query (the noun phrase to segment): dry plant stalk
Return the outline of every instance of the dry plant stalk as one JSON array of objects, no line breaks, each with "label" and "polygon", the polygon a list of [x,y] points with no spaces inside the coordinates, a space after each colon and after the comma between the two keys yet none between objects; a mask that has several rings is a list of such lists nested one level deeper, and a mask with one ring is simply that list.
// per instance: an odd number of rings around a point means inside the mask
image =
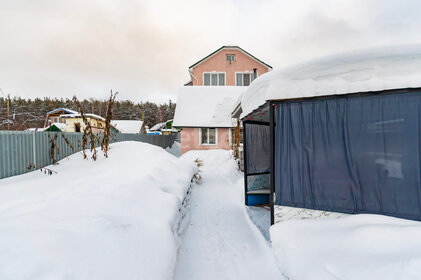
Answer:
[{"label": "dry plant stalk", "polygon": [[201,170],[200,169],[201,166],[203,166],[203,161],[198,158],[194,161],[198,167],[198,169],[197,173],[194,174],[193,177],[196,184],[200,184],[201,182],[202,176],[200,174]]},{"label": "dry plant stalk", "polygon": [[75,149],[75,147],[74,146],[62,132],[61,135],[65,142],[72,150],[73,152]]},{"label": "dry plant stalk", "polygon": [[53,137],[52,138],[51,134],[48,134],[48,138],[50,139],[50,158],[52,159],[53,163],[53,164],[57,164],[57,161],[55,157],[55,150],[57,150],[64,158],[65,156],[65,155],[60,148],[56,143],[56,141],[58,137],[57,133],[56,135],[55,133]]},{"label": "dry plant stalk", "polygon": [[52,160],[54,165],[55,163],[56,165],[57,161],[55,158],[55,151],[56,147],[58,148],[55,142],[56,138],[57,140],[57,135],[54,135],[54,137],[51,137],[49,133],[48,137],[50,140],[50,157]]},{"label": "dry plant stalk", "polygon": [[234,158],[237,159],[239,158],[240,139],[241,128],[240,124],[240,120],[238,118],[237,121],[237,125],[234,130],[234,134],[232,146]]},{"label": "dry plant stalk", "polygon": [[87,156],[85,152],[86,147],[88,144],[88,139],[89,141],[89,148],[92,153],[91,159],[92,158],[95,162],[97,158],[97,154],[95,146],[95,135],[94,135],[92,127],[86,116],[84,111],[79,101],[75,95],[72,100],[75,102],[79,109],[85,128],[83,129],[82,142],[82,150],[84,158],[86,160]]},{"label": "dry plant stalk", "polygon": [[118,92],[115,92],[113,95],[112,89],[110,95],[108,102],[107,103],[107,108],[105,122],[105,126],[103,136],[101,143],[101,148],[104,153],[104,155],[107,159],[108,153],[110,141],[111,131],[112,110],[112,109],[115,102],[116,94],[117,96]]}]

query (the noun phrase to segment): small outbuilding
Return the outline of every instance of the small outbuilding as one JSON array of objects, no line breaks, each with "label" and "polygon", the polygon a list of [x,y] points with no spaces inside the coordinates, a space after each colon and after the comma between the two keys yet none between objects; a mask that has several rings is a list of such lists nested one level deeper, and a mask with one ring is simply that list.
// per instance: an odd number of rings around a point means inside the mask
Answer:
[{"label": "small outbuilding", "polygon": [[244,131],[245,200],[247,205],[250,196],[259,191],[269,200],[271,207],[271,222],[274,222],[273,206],[278,205],[346,213],[374,213],[416,220],[421,220],[421,45],[379,48],[345,53],[314,60],[281,70],[275,70],[256,79],[242,96],[234,116],[242,116]]},{"label": "small outbuilding", "polygon": [[111,125],[115,128],[121,133],[130,134],[144,134],[145,132],[144,122],[140,120],[111,120]]}]

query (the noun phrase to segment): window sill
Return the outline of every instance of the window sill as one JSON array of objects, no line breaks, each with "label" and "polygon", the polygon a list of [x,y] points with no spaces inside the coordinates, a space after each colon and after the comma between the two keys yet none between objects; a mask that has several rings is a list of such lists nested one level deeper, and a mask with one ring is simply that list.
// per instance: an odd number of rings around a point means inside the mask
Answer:
[{"label": "window sill", "polygon": [[215,146],[218,144],[200,144],[200,146]]}]

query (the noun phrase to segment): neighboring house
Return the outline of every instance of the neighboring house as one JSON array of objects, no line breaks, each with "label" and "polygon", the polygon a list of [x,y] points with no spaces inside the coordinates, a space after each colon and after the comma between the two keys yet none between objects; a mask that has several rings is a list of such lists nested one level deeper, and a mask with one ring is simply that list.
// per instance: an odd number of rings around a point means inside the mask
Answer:
[{"label": "neighboring house", "polygon": [[160,122],[162,123],[158,123],[153,126],[147,130],[147,134],[151,134],[158,135],[162,134],[161,131],[161,129],[165,126],[165,122]]},{"label": "neighboring house", "polygon": [[235,120],[231,118],[231,113],[241,92],[257,77],[272,70],[271,66],[258,59],[238,46],[224,46],[195,63],[189,67],[189,72],[191,80],[180,90],[176,108],[173,127],[181,128],[181,154],[193,149],[197,150],[214,149],[230,149],[232,140],[233,129],[237,124]]},{"label": "neighboring house", "polygon": [[41,131],[47,131],[58,132],[62,132],[66,131],[66,124],[62,123],[53,123],[47,127],[40,130]]},{"label": "neighboring house", "polygon": [[43,128],[28,128],[24,130],[27,131],[38,131],[43,132],[41,131],[54,132],[65,132],[66,130],[66,125],[63,123],[53,123],[48,126]]},{"label": "neighboring house", "polygon": [[78,112],[67,108],[57,108],[59,109],[55,109],[49,112],[47,112],[45,121],[44,126],[44,128],[52,124],[53,123],[64,123],[65,120],[64,119],[60,119],[60,116],[66,114],[66,115],[73,114],[78,114]]},{"label": "neighboring house", "polygon": [[179,133],[180,131],[181,130],[174,127],[173,126],[173,119],[172,119],[165,122],[165,125],[162,129],[161,127],[161,131],[163,135],[167,135],[175,133]]},{"label": "neighboring house", "polygon": [[172,119],[165,122],[159,123],[158,123],[151,128],[146,132],[149,134],[159,134],[168,135],[174,133],[178,133],[180,130],[174,127],[173,126],[173,121]]},{"label": "neighboring house", "polygon": [[[64,123],[66,124],[66,132],[83,132],[85,128],[86,127],[80,114],[76,113],[77,114],[65,114],[60,116],[60,119],[64,119]],[[86,117],[91,126],[94,133],[99,133],[104,131],[105,125],[105,120],[104,118],[100,116],[95,114],[88,113],[83,115],[87,116]],[[119,132],[118,131],[112,124],[111,126],[111,131],[115,132]]]},{"label": "neighboring house", "polygon": [[144,122],[139,120],[111,120],[111,125],[115,127],[120,133],[135,134],[143,134],[145,133]]},{"label": "neighboring house", "polygon": [[192,80],[185,84],[187,86],[247,86],[257,77],[267,72],[272,70],[272,67],[255,57],[238,46],[223,46],[207,56],[190,66],[188,71]]},{"label": "neighboring house", "polygon": [[244,87],[210,87],[195,86],[181,88],[178,97],[173,126],[182,128],[181,133],[181,144],[180,153],[182,154],[190,150],[230,149],[231,145],[232,131],[236,124],[236,120],[231,117],[231,112],[236,101],[244,90]]}]

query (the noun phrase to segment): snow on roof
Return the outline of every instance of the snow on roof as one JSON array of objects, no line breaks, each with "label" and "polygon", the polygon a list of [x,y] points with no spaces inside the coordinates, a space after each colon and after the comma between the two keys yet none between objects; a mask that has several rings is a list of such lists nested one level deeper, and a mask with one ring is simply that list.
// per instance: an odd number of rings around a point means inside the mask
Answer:
[{"label": "snow on roof", "polygon": [[44,128],[41,129],[45,131],[53,126],[57,127],[58,129],[62,131],[66,131],[66,124],[62,123],[55,122],[50,125]]},{"label": "snow on roof", "polygon": [[65,111],[68,114],[78,114],[79,112],[66,108],[57,108],[59,109],[55,109],[49,112],[47,112],[47,115],[63,110],[61,111]]},{"label": "snow on roof", "polygon": [[160,122],[162,123],[158,123],[153,126],[148,130],[152,131],[157,131],[165,127],[166,123],[167,122]]},{"label": "snow on roof", "polygon": [[188,86],[180,88],[179,92],[173,125],[175,127],[232,127],[233,125],[231,115],[235,102],[245,89],[245,87],[225,86]]},{"label": "snow on roof", "polygon": [[268,100],[288,99],[365,92],[421,87],[421,45],[406,45],[404,46],[393,46],[363,50],[348,52],[313,60],[283,69],[272,71],[257,78],[248,88],[241,98],[242,117],[246,116]]},{"label": "snow on roof", "polygon": [[[105,118],[102,117],[98,115],[90,113],[85,113],[84,115],[87,117],[89,117],[97,119],[104,121],[105,121]],[[59,117],[70,118],[74,118],[81,117],[81,114],[80,113],[77,113],[73,114],[64,114]]]},{"label": "snow on roof", "polygon": [[143,121],[137,120],[112,120],[111,123],[111,125],[115,127],[117,129],[122,133],[129,133],[133,134],[140,133],[143,125]]}]

